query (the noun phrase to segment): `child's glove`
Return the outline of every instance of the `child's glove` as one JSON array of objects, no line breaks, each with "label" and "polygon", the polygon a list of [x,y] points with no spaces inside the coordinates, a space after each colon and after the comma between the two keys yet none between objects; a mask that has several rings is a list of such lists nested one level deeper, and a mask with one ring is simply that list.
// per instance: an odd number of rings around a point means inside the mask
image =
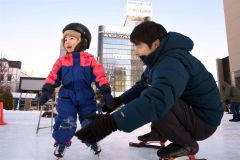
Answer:
[{"label": "child's glove", "polygon": [[39,105],[41,106],[45,104],[52,96],[54,89],[50,84],[44,84],[42,88],[42,93],[39,99]]},{"label": "child's glove", "polygon": [[84,143],[86,143],[90,144],[95,143],[101,140],[113,132],[117,130],[117,128],[114,120],[111,114],[93,114],[95,115],[90,115],[85,117],[85,118],[90,120],[93,122],[79,130],[74,135]]},{"label": "child's glove", "polygon": [[112,96],[111,93],[111,88],[109,86],[105,85],[104,85],[100,87],[100,90],[104,98],[105,106],[109,108],[109,109],[113,109],[114,105],[114,101]]},{"label": "child's glove", "polygon": [[112,95],[109,93],[105,93],[103,94],[104,98],[105,104],[107,107],[112,109],[114,106],[114,101]]},{"label": "child's glove", "polygon": [[43,93],[40,97],[39,100],[39,105],[41,106],[45,104],[49,99],[47,95]]},{"label": "child's glove", "polygon": [[116,109],[122,105],[122,101],[119,97],[115,97],[113,98],[114,104],[115,105],[111,108],[105,105],[102,106],[102,111],[105,112],[110,113],[114,111]]}]

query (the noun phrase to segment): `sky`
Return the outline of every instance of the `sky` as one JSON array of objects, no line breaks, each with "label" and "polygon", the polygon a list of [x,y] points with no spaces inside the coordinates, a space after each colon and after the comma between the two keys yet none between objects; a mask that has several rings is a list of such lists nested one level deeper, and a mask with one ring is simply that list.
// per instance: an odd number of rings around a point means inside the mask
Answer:
[{"label": "sky", "polygon": [[[22,70],[33,75],[35,77],[46,77],[52,68],[53,64],[59,56],[60,52],[60,43],[62,36],[62,29],[68,24],[72,22],[78,22],[83,24],[88,27],[92,34],[92,41],[90,47],[87,51],[96,56],[97,50],[98,26],[103,25],[123,26],[124,14],[126,0],[91,0],[87,1],[73,0],[0,0],[0,56],[10,60],[22,62]],[[196,57],[201,60],[207,69],[217,78],[216,63],[216,59],[226,57],[228,54],[226,30],[223,4],[223,0],[203,0],[199,1],[187,0],[145,0],[152,2],[153,8],[153,20],[163,25],[167,30],[181,33],[191,38],[194,42],[194,47],[191,53]]]},{"label": "sky", "polygon": [[[54,141],[52,137],[50,128],[40,129],[37,135],[36,133],[37,123],[38,123],[39,111],[8,111],[4,110],[4,121],[8,125],[0,125],[0,160],[50,160],[55,159],[53,154],[54,146],[53,148]],[[139,148],[129,147],[129,142],[137,142],[137,136],[150,132],[150,124],[146,124],[130,133],[126,133],[119,131],[113,133],[101,141],[99,143],[102,149],[99,157],[94,156],[88,148],[75,137],[72,138],[72,145],[66,150],[65,155],[61,160],[119,160],[157,160],[157,150],[153,149]],[[239,147],[240,143],[239,139],[240,135],[240,127],[239,122],[228,122],[232,118],[232,114],[224,114],[221,124],[213,135],[209,138],[203,141],[198,141],[200,150],[196,155],[196,158],[205,158],[208,160],[238,160],[240,156]],[[50,118],[42,118],[41,120],[40,127],[45,127],[50,126]],[[175,160],[186,160],[186,157],[182,157]],[[80,126],[78,122],[78,127]]]}]

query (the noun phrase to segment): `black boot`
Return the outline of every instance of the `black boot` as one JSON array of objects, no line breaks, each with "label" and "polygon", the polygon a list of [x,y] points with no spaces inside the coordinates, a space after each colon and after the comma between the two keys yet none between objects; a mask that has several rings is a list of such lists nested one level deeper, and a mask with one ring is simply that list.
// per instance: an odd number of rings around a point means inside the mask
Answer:
[{"label": "black boot", "polygon": [[66,148],[66,145],[61,144],[57,144],[59,145],[56,145],[56,147],[54,151],[54,155],[57,157],[62,158],[64,156]]},{"label": "black boot", "polygon": [[228,120],[231,122],[236,122],[240,121],[240,117],[237,115],[233,115],[233,119]]},{"label": "black boot", "polygon": [[234,118],[232,119],[228,120],[231,122],[236,122],[240,121],[240,119],[236,118]]},{"label": "black boot", "polygon": [[138,140],[143,142],[154,141],[166,142],[167,140],[167,139],[162,137],[155,129],[151,129],[151,132],[148,133],[141,136],[138,136]]},{"label": "black boot", "polygon": [[173,158],[189,155],[194,155],[198,152],[199,148],[197,141],[196,143],[195,141],[192,145],[182,146],[175,143],[172,143],[165,147],[162,147],[162,148],[158,150],[157,155],[161,158]]},{"label": "black boot", "polygon": [[54,151],[54,155],[59,158],[62,158],[64,155],[67,147],[68,148],[69,148],[71,144],[71,141],[70,140],[68,141],[64,144],[60,144],[57,142],[55,142],[54,147],[56,147]]}]

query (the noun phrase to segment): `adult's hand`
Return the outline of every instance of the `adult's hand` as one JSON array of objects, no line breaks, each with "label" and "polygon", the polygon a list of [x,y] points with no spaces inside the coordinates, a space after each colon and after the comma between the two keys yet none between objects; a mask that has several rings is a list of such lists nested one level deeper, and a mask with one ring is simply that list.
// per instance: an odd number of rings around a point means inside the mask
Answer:
[{"label": "adult's hand", "polygon": [[102,111],[107,113],[111,113],[112,112],[118,108],[122,105],[122,102],[120,98],[118,97],[114,97],[113,100],[114,104],[113,107],[109,107],[108,105],[103,105],[102,107]]},{"label": "adult's hand", "polygon": [[113,132],[117,130],[117,128],[114,120],[111,114],[95,114],[94,115],[86,116],[85,118],[93,121],[88,125],[79,130],[74,135],[84,143],[89,143],[89,144],[98,142]]}]

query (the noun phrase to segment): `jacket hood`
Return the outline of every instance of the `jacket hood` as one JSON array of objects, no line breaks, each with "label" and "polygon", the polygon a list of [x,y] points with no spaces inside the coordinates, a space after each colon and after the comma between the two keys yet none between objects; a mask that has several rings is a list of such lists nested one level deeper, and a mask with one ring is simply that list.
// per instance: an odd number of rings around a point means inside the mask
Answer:
[{"label": "jacket hood", "polygon": [[178,49],[187,51],[191,51],[193,48],[194,43],[193,42],[190,38],[179,33],[175,32],[170,32],[161,40],[160,45],[154,52],[147,56],[142,56],[140,57],[146,66],[150,67],[160,58],[165,55],[169,54],[171,52],[167,52],[171,50]]},{"label": "jacket hood", "polygon": [[191,51],[193,48],[194,43],[193,42],[190,38],[186,36],[176,32],[169,32],[165,38],[166,39],[165,42],[166,40],[165,44],[163,41],[163,45],[165,45],[164,50],[165,51],[172,49],[180,49],[188,51]]}]

